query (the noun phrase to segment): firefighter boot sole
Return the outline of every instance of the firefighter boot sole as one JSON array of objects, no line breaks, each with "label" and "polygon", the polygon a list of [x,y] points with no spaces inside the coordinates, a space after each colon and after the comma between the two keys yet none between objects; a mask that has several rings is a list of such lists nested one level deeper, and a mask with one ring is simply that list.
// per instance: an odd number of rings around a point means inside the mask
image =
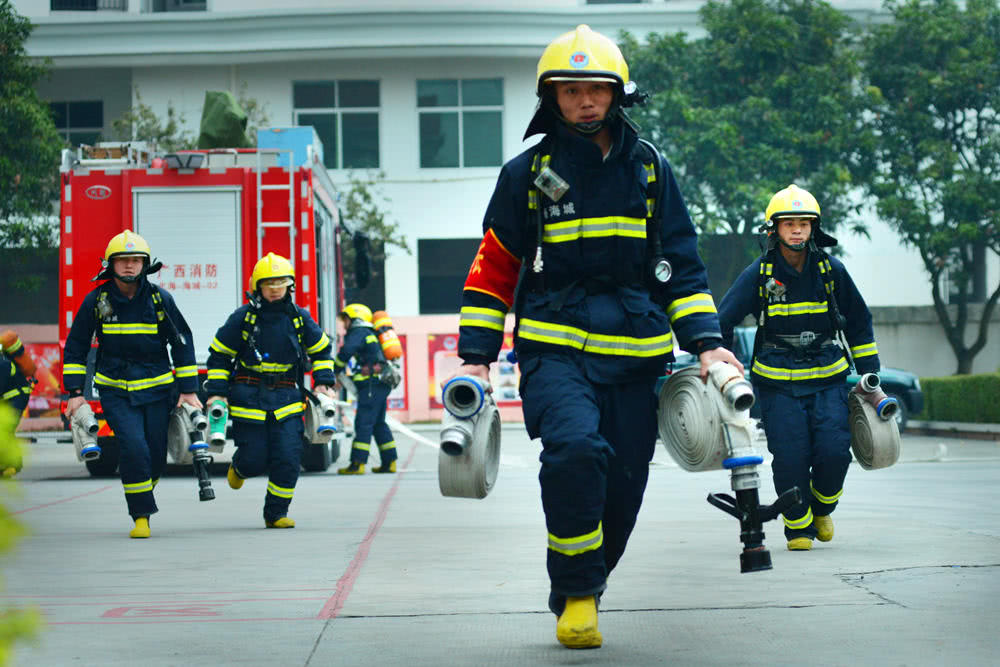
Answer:
[{"label": "firefighter boot sole", "polygon": [[365,464],[361,464],[351,463],[348,467],[342,468],[338,470],[338,474],[343,475],[363,475],[365,472]]},{"label": "firefighter boot sole", "polygon": [[798,537],[788,540],[787,545],[787,549],[790,551],[807,551],[812,549],[812,539],[808,537]]},{"label": "firefighter boot sole", "polygon": [[592,595],[583,597],[568,597],[563,613],[559,618],[557,624],[557,638],[560,643],[568,648],[581,649],[598,648],[602,646],[602,636],[598,629],[596,600]]},{"label": "firefighter boot sole", "polygon": [[149,538],[151,534],[148,517],[136,517],[134,527],[129,534],[131,538]]},{"label": "firefighter boot sole", "polygon": [[238,490],[244,485],[244,479],[237,474],[231,464],[227,472],[227,481],[231,489]]},{"label": "firefighter boot sole", "polygon": [[814,516],[814,520],[813,523],[817,530],[817,539],[822,542],[828,542],[832,540],[834,536],[834,524],[830,515],[824,516]]},{"label": "firefighter boot sole", "polygon": [[372,468],[372,473],[397,473],[396,465],[396,461],[392,461],[387,465]]},{"label": "firefighter boot sole", "polygon": [[284,529],[289,528],[294,528],[295,524],[294,520],[288,517],[282,517],[273,521],[264,520],[266,528]]}]

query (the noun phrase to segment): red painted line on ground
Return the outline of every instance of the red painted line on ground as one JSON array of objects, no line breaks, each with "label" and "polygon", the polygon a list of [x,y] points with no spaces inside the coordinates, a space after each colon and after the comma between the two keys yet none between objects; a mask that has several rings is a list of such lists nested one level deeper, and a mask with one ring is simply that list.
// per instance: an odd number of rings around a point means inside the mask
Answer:
[{"label": "red painted line on ground", "polygon": [[59,504],[80,498],[99,493],[111,488],[115,487],[115,485],[108,485],[99,489],[60,500],[54,501],[40,505],[12,512],[12,514],[19,514],[40,509]]},{"label": "red painted line on ground", "polygon": [[[119,605],[129,605],[133,607],[209,604],[227,603],[225,604],[284,601],[298,601],[327,600],[329,595],[319,595],[304,597],[264,598],[221,599],[215,598],[208,600],[191,599],[181,600],[174,598],[160,600],[156,599],[126,602],[122,600],[111,601],[105,600],[95,600],[88,602],[63,602],[31,601],[32,604],[42,608],[67,607],[85,607]],[[8,596],[16,600],[18,596]]]},{"label": "red painted line on ground", "polygon": [[402,477],[414,457],[418,445],[414,444],[404,465],[393,485],[382,501],[373,522],[370,526],[355,555],[344,574],[337,582],[335,592],[329,599],[316,618],[328,620],[334,619],[339,615],[368,556],[371,545],[386,516],[392,500],[397,491]]}]

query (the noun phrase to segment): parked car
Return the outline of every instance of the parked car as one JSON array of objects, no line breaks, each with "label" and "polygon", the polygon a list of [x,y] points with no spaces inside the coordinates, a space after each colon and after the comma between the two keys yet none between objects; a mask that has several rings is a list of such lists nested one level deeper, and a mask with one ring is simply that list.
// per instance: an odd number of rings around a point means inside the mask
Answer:
[{"label": "parked car", "polygon": [[[923,396],[918,377],[909,371],[883,366],[879,373],[882,388],[888,396],[896,398],[900,406],[895,419],[901,432],[905,429],[911,414],[920,412],[923,407]],[[738,327],[734,330],[733,353],[744,365],[749,380],[749,369],[757,327]],[[697,356],[676,348],[675,353],[676,361],[668,365],[667,375],[681,369],[698,363]],[[852,373],[846,377],[846,384],[853,388],[861,377],[856,373]],[[755,405],[751,410],[751,417],[760,418],[759,407]],[[657,392],[662,381],[665,377],[657,385]]]}]

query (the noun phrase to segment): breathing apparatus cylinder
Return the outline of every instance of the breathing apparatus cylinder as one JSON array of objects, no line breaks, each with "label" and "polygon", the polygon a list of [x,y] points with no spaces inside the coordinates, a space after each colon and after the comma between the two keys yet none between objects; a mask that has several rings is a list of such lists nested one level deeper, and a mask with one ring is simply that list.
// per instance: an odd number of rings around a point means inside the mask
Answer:
[{"label": "breathing apparatus cylinder", "polygon": [[227,427],[229,414],[227,402],[221,400],[216,400],[209,406],[208,415],[208,424],[209,440],[213,446],[219,447],[224,446],[226,439]]},{"label": "breathing apparatus cylinder", "polygon": [[89,403],[83,402],[71,416],[71,431],[78,461],[98,460],[101,455],[101,448],[98,444],[97,436],[99,429],[99,424]]},{"label": "breathing apparatus cylinder", "polygon": [[305,429],[306,435],[312,444],[325,444],[330,442],[338,430],[337,425],[338,408],[335,400],[322,393],[315,393],[316,402],[309,401],[307,405]]},{"label": "breathing apparatus cylinder", "polygon": [[373,312],[373,326],[380,342],[386,360],[391,361],[399,359],[402,355],[402,346],[397,334],[394,330],[392,321],[386,311],[381,310]]},{"label": "breathing apparatus cylinder", "polygon": [[0,347],[5,355],[9,358],[24,376],[26,378],[33,380],[37,369],[35,362],[14,330],[8,330],[0,335]]},{"label": "breathing apparatus cylinder", "polygon": [[873,372],[862,375],[852,391],[859,394],[872,405],[880,419],[887,420],[893,419],[899,411],[898,400],[887,396],[880,386],[880,378]]},{"label": "breathing apparatus cylinder", "polygon": [[439,463],[439,487],[442,495],[452,497],[485,498],[495,483],[499,465],[500,439],[500,417],[494,400],[481,379],[471,376],[460,376],[448,381],[443,390],[442,399],[445,409],[441,423]]}]

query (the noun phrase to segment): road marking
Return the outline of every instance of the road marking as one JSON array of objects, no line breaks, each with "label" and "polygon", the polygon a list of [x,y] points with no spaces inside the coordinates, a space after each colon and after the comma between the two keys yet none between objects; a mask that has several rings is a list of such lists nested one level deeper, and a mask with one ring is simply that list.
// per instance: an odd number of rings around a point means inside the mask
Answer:
[{"label": "road marking", "polygon": [[19,514],[44,508],[96,494],[112,488],[116,488],[116,485],[108,485],[99,489],[56,501],[54,501],[12,512],[12,514]]}]

